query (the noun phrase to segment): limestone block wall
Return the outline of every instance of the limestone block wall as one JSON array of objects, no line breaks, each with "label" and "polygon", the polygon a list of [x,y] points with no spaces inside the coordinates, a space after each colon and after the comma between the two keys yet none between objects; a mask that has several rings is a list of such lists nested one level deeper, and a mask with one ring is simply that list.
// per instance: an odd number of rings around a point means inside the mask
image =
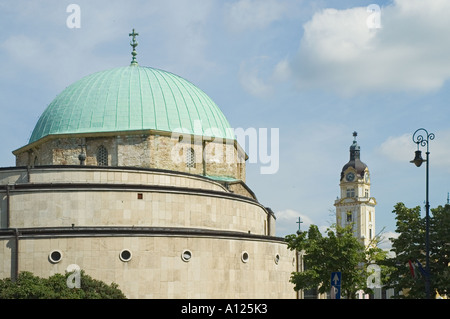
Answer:
[{"label": "limestone block wall", "polygon": [[[85,164],[95,166],[99,165],[97,158],[99,147],[102,146],[107,150],[108,166],[154,168],[171,170],[201,175],[208,175],[227,176],[245,181],[245,154],[236,147],[234,141],[226,141],[221,139],[207,140],[200,137],[184,137],[176,138],[168,133],[158,134],[154,132],[138,133],[128,132],[128,133],[105,136],[99,136],[95,134],[74,136],[50,136],[14,152],[16,156],[16,166],[27,166],[31,167],[47,165],[80,165],[78,157],[82,149],[86,156]],[[188,149],[194,150],[194,165],[187,165],[187,155]]]},{"label": "limestone block wall", "polygon": [[[193,175],[178,174],[168,172],[98,168],[61,168],[13,169],[0,171],[0,185],[6,185],[0,189],[0,228],[58,227],[122,226],[181,227],[213,229],[242,232],[261,235],[275,235],[274,216],[255,200],[231,193],[222,185],[211,180]],[[17,181],[28,181],[23,183]]]},{"label": "limestone block wall", "polygon": [[[98,237],[94,236],[74,237],[33,238],[25,236],[19,240],[19,271],[30,271],[41,277],[47,277],[57,273],[64,273],[70,265],[77,265],[92,277],[110,283],[115,281],[128,298],[254,298],[295,298],[293,286],[289,281],[291,272],[295,270],[296,261],[294,252],[290,251],[284,243],[267,240],[252,240],[248,238],[237,238],[146,236],[116,236]],[[4,265],[0,272],[0,277],[10,276],[9,267],[13,253],[8,239],[0,237],[0,259]],[[49,255],[56,250],[61,254],[61,259],[53,263]],[[129,251],[130,258],[127,262],[120,258],[123,250]],[[188,251],[189,261],[182,258],[184,251]]]},{"label": "limestone block wall", "polygon": [[79,166],[65,167],[53,167],[20,168],[12,168],[0,169],[0,185],[31,183],[31,184],[52,183],[74,183],[97,184],[101,183],[146,185],[161,186],[172,186],[185,187],[208,190],[227,192],[226,188],[217,182],[199,176],[184,174],[179,174],[176,172],[133,169],[119,168],[91,168]]},{"label": "limestone block wall", "polygon": [[99,190],[89,189],[47,190],[43,189],[32,191],[15,191],[10,193],[9,208],[9,223],[11,228],[44,227],[68,227],[73,224],[78,227],[83,226],[143,226],[166,227],[186,227],[203,228],[247,232],[255,234],[267,235],[268,214],[258,205],[244,201],[221,197],[198,195],[191,193],[180,193],[153,191]]},{"label": "limestone block wall", "polygon": [[13,276],[14,268],[14,254],[16,253],[16,249],[14,237],[10,236],[6,237],[0,237],[0,278],[10,278]]},{"label": "limestone block wall", "polygon": [[[289,281],[291,272],[295,270],[296,258],[281,238],[275,237],[275,219],[272,213],[254,199],[234,193],[220,183],[205,177],[168,171],[125,168],[66,166],[0,169],[0,278],[11,277],[18,271],[30,271],[42,277],[65,272],[69,265],[77,265],[93,277],[109,283],[116,282],[129,298],[295,298],[293,287]],[[51,258],[53,252],[62,257],[56,261]],[[239,184],[233,184],[234,191],[238,192]],[[124,251],[129,253],[129,258],[122,257]]]}]

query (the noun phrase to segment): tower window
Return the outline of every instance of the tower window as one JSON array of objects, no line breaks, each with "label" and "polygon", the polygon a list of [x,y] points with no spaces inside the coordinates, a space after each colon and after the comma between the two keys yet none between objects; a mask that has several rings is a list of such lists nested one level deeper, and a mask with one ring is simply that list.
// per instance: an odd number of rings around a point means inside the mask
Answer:
[{"label": "tower window", "polygon": [[108,166],[108,152],[106,148],[102,145],[97,149],[97,165],[100,166]]},{"label": "tower window", "polygon": [[347,197],[355,197],[355,190],[354,188],[351,188],[347,189]]},{"label": "tower window", "polygon": [[193,149],[194,148],[188,148],[186,154],[186,167],[193,168],[195,167],[195,153]]},{"label": "tower window", "polygon": [[346,214],[346,221],[348,222],[352,222],[352,212],[350,211],[349,210]]},{"label": "tower window", "polygon": [[368,198],[369,196],[369,190],[367,189],[365,189],[365,197]]}]

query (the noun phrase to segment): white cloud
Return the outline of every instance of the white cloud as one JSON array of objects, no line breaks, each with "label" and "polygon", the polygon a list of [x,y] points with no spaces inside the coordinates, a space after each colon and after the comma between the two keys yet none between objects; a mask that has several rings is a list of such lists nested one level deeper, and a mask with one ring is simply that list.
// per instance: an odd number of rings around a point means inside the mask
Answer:
[{"label": "white cloud", "polygon": [[304,223],[301,225],[308,225],[308,226],[312,224],[312,220],[311,218],[292,209],[287,209],[285,210],[279,211],[275,213],[278,222],[279,221],[293,221],[297,222],[298,221],[298,217],[301,217],[301,219]]},{"label": "white cloud", "polygon": [[[378,246],[378,247],[384,250],[390,251],[390,250],[392,247],[392,243],[390,239],[390,238],[394,238],[395,239],[399,237],[399,234],[391,231],[386,231],[388,232],[384,232],[380,235],[380,239],[381,241]],[[393,257],[392,253],[389,257]]]},{"label": "white cloud", "polygon": [[303,231],[308,230],[310,225],[313,224],[312,219],[308,216],[292,209],[288,209],[284,210],[275,212],[276,220],[276,236],[284,236],[290,234],[294,234],[298,229],[298,220],[300,216],[302,222],[301,225],[301,230]]},{"label": "white cloud", "polygon": [[266,57],[256,57],[249,61],[243,61],[240,65],[238,77],[241,84],[245,91],[252,95],[257,97],[264,98],[271,96],[274,92],[274,89],[269,78],[262,74],[264,69],[264,65],[268,58]]},{"label": "white cloud", "polygon": [[447,169],[450,173],[450,130],[446,130],[444,131],[436,131],[435,138],[434,140],[430,142],[430,161],[432,161],[433,165]]},{"label": "white cloud", "polygon": [[12,56],[16,61],[20,61],[22,65],[25,65],[29,67],[35,65],[34,58],[38,56],[43,55],[46,51],[46,47],[39,40],[23,35],[12,35],[3,42],[2,46],[5,51]]},{"label": "white cloud", "polygon": [[226,5],[225,18],[226,25],[233,31],[238,32],[246,30],[264,29],[272,23],[282,18],[287,11],[287,6],[280,1],[274,0],[268,0],[264,1],[258,0],[239,0],[239,1]]},{"label": "white cloud", "polygon": [[412,90],[426,92],[439,89],[450,76],[450,65],[447,60],[450,53],[450,42],[446,41],[450,27],[448,16],[450,9],[450,2],[443,0],[422,1],[418,0],[396,0],[392,5],[381,8],[381,29],[369,29],[367,25],[370,14],[365,6],[343,10],[327,9],[318,12],[304,26],[304,33],[297,56],[290,61],[293,78],[301,89],[321,87],[331,89],[345,95],[352,95],[360,92],[375,91],[401,91]]},{"label": "white cloud", "polygon": [[414,143],[413,145],[411,134],[403,134],[403,135],[395,137],[390,136],[380,145],[379,150],[381,153],[389,159],[396,162],[407,162],[413,159],[414,152]]},{"label": "white cloud", "polygon": [[[394,136],[389,137],[379,146],[378,151],[392,161],[405,163],[411,161],[414,157],[414,152],[417,148],[412,139],[412,133],[407,133],[400,136],[392,137]],[[433,166],[443,168],[450,171],[450,130],[440,130],[442,131],[430,132],[435,134],[435,139],[429,141],[430,159],[433,163]],[[422,156],[425,160],[426,156],[426,147],[421,146]]]},{"label": "white cloud", "polygon": [[279,62],[278,62],[274,69],[273,74],[273,79],[278,82],[280,81],[284,81],[290,78],[291,74],[291,70],[289,66],[289,60],[285,59]]}]

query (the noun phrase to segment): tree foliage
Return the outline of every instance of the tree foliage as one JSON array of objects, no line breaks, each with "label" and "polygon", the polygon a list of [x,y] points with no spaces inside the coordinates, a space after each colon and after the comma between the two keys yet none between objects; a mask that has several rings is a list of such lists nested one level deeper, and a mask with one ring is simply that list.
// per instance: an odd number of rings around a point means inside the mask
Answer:
[{"label": "tree foliage", "polygon": [[367,249],[364,246],[358,239],[353,236],[352,224],[344,228],[336,226],[335,230],[331,229],[327,229],[327,236],[323,236],[316,225],[311,225],[308,232],[303,232],[299,234],[285,236],[290,250],[305,251],[305,262],[307,266],[305,270],[301,272],[293,272],[291,276],[291,282],[295,285],[294,289],[297,291],[301,289],[313,289],[318,288],[319,293],[329,292],[331,288],[331,272],[341,271],[342,277],[341,287],[342,295],[348,298],[354,298],[357,291],[361,289],[367,292],[372,292],[367,286],[367,266],[385,258],[386,253],[374,245]]},{"label": "tree foliage", "polygon": [[[426,264],[425,256],[426,252],[425,240],[426,224],[426,219],[421,217],[421,211],[420,206],[412,208],[407,208],[402,202],[395,205],[393,212],[396,214],[396,231],[399,235],[398,238],[391,238],[392,242],[392,252],[396,255],[386,260],[385,264],[390,270],[385,282],[387,286],[395,289],[397,293],[401,292],[401,294],[396,294],[396,298],[425,298],[425,277],[427,274],[424,269]],[[430,272],[430,289],[432,297],[436,291],[442,295],[449,293],[450,283],[450,204],[432,209],[429,222]]]},{"label": "tree foliage", "polygon": [[30,272],[23,272],[19,273],[18,278],[14,282],[9,278],[0,280],[0,299],[126,299],[125,295],[120,290],[117,284],[113,283],[109,285],[101,281],[92,278],[83,271],[80,274],[80,288],[68,288],[67,281],[71,273],[61,274],[56,274],[47,278],[42,278],[35,276]]},{"label": "tree foliage", "polygon": [[448,205],[438,207],[432,210],[433,217],[430,222],[430,251],[432,292],[435,290],[442,294],[450,295],[450,205]]}]

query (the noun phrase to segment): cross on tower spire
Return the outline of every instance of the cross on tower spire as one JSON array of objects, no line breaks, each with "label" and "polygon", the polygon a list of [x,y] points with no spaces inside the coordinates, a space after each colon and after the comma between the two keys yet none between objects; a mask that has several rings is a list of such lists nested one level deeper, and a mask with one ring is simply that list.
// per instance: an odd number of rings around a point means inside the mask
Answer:
[{"label": "cross on tower spire", "polygon": [[300,234],[301,232],[301,223],[303,223],[303,221],[301,221],[301,217],[298,217],[298,221],[296,223],[300,224],[299,225],[297,233]]},{"label": "cross on tower spire", "polygon": [[138,64],[136,58],[137,53],[135,49],[138,44],[138,43],[136,40],[136,36],[140,35],[138,34],[140,33],[136,33],[134,27],[132,30],[132,33],[129,34],[130,37],[132,37],[132,41],[130,43],[131,47],[132,45],[133,50],[131,54],[132,54],[132,58],[131,65],[133,65],[137,66]]}]

